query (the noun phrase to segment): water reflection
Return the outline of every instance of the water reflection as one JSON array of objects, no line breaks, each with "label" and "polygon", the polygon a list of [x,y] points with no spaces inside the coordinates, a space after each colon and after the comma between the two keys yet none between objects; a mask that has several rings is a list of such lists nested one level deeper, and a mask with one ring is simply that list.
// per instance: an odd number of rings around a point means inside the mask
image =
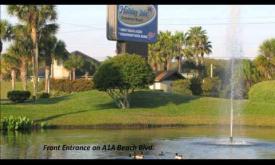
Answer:
[{"label": "water reflection", "polygon": [[171,128],[124,130],[52,130],[36,131],[29,133],[10,132],[6,133],[2,132],[1,137],[1,158],[18,159],[39,159],[98,159],[132,159],[128,156],[132,151],[116,151],[110,150],[104,151],[100,150],[80,151],[51,151],[43,150],[43,145],[88,145],[92,146],[115,145],[140,145],[153,146],[153,150],[142,150],[144,154],[144,159],[173,159],[176,152],[183,155],[187,159],[201,158],[205,159],[220,158],[236,158],[240,159],[244,158],[248,159],[263,158],[275,158],[275,128],[247,128],[243,130],[236,130],[236,134],[239,135],[239,140],[252,145],[220,145],[220,142],[226,141],[229,137],[222,137],[228,132],[220,133],[221,128],[209,127],[185,127],[183,128]]}]

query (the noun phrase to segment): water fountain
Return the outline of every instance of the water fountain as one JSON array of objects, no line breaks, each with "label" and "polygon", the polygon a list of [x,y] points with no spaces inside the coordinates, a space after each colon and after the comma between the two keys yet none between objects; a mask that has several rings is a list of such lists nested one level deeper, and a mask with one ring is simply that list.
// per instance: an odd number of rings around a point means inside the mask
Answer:
[{"label": "water fountain", "polygon": [[231,18],[230,25],[228,31],[228,38],[227,38],[229,42],[228,41],[227,47],[229,51],[227,52],[229,56],[230,58],[231,56],[231,62],[230,66],[231,70],[230,87],[230,134],[229,139],[230,137],[230,143],[233,143],[233,136],[234,116],[234,108],[235,88],[234,82],[235,72],[235,62],[236,58],[240,58],[241,56],[241,50],[240,36],[240,28],[239,24],[240,16],[240,6],[233,5],[232,7],[231,5],[231,12],[230,14]]}]

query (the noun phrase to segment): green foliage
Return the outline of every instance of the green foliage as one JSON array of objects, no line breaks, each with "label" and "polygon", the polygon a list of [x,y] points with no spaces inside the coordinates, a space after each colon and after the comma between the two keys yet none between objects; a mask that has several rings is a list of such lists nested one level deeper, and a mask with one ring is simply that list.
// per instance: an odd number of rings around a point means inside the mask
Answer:
[{"label": "green foliage", "polygon": [[87,73],[90,75],[93,75],[96,71],[97,67],[98,69],[98,64],[97,64],[92,60],[86,60],[85,59],[84,64],[81,68],[76,71],[76,75],[81,76]]},{"label": "green foliage", "polygon": [[192,94],[192,90],[191,92],[190,87],[191,83],[190,80],[186,79],[182,80],[177,80],[172,83],[172,91],[176,93],[178,93],[184,95],[191,96]]},{"label": "green foliage", "polygon": [[256,83],[259,79],[260,76],[258,71],[257,70],[255,65],[254,65],[252,61],[248,60],[242,60],[242,69],[244,77],[244,80],[247,86],[251,87],[252,85],[252,84]]},{"label": "green foliage", "polygon": [[12,101],[15,102],[23,102],[29,98],[31,94],[30,91],[21,91],[15,90],[13,91],[9,91],[7,94],[7,98]]},{"label": "green foliage", "polygon": [[51,86],[51,90],[56,91],[67,93],[76,92],[85,91],[94,89],[94,84],[92,80],[79,79],[75,80],[59,79],[51,79],[50,82]]},{"label": "green foliage", "polygon": [[192,55],[193,55],[193,59],[194,57],[196,62],[197,67],[199,64],[203,64],[203,60],[204,54],[210,54],[212,51],[212,47],[211,43],[208,38],[207,34],[205,30],[203,30],[201,26],[195,26],[197,27],[192,27],[188,30],[187,35],[187,42]]},{"label": "green foliage", "polygon": [[260,45],[259,50],[259,54],[255,60],[254,61],[255,64],[263,80],[270,80],[275,78],[275,38],[271,38],[271,39],[266,40]]},{"label": "green foliage", "polygon": [[103,63],[99,68],[94,77],[94,80],[96,88],[106,91],[106,90],[111,89],[117,88],[120,89],[129,89],[144,88],[148,85],[153,82],[154,78],[154,76],[150,67],[145,61],[143,58],[137,55],[123,54],[124,55],[119,55]]},{"label": "green foliage", "polygon": [[214,77],[212,78],[208,77],[208,78],[203,79],[203,82],[201,88],[202,86],[203,95],[208,96],[212,96],[216,97],[219,96],[220,89],[221,85],[221,82],[219,78],[218,77]]},{"label": "green foliage", "polygon": [[41,92],[43,93],[38,94],[38,98],[49,98],[50,96],[50,94],[45,92]]},{"label": "green foliage", "polygon": [[190,88],[192,92],[193,95],[201,95],[202,93],[201,83],[201,79],[199,78],[194,77],[194,78],[191,79],[191,83]]},{"label": "green foliage", "polygon": [[77,69],[81,68],[84,64],[84,60],[82,56],[80,56],[72,54],[73,55],[70,55],[68,59],[64,62],[64,67],[70,70],[74,68]]},{"label": "green foliage", "polygon": [[2,122],[2,128],[3,130],[16,131],[26,131],[30,130],[34,126],[33,121],[28,118],[24,116],[16,117],[10,116],[5,118],[4,118]]},{"label": "green foliage", "polygon": [[143,58],[138,55],[132,54],[134,55],[126,54],[122,54],[107,60],[100,66],[95,74],[94,79],[95,87],[102,91],[106,91],[117,103],[119,107],[124,108],[128,108],[129,106],[128,98],[128,94],[132,91],[138,88],[146,88],[149,84],[153,83],[154,75],[150,66],[146,62]]},{"label": "green foliage", "polygon": [[[249,100],[256,101],[273,102],[275,102],[275,81],[273,80],[271,81],[264,81],[256,84],[252,86],[250,90],[249,91]],[[274,108],[275,110],[275,107]]]}]

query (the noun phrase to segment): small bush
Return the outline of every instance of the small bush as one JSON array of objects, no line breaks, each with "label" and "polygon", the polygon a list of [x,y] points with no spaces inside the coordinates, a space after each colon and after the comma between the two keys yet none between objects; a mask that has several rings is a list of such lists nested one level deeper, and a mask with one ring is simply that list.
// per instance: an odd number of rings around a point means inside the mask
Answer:
[{"label": "small bush", "polygon": [[216,97],[219,96],[220,89],[221,85],[221,82],[219,78],[217,77],[212,78],[208,77],[208,78],[203,79],[202,87],[203,95],[208,96],[212,96]]},{"label": "small bush", "polygon": [[71,82],[72,84],[72,90],[73,92],[77,92],[91,90],[93,89],[94,85],[92,80],[78,79],[79,80],[75,80]]},{"label": "small bush", "polygon": [[16,131],[16,130],[19,131],[25,131],[30,130],[33,126],[33,121],[24,116],[16,117],[18,118],[11,116],[8,117],[3,119],[2,124],[2,128],[3,130]]},{"label": "small bush", "polygon": [[179,93],[180,94],[189,96],[192,95],[192,90],[191,92],[190,87],[191,83],[190,80],[186,79],[182,80],[177,80],[172,83],[172,91],[176,93]]},{"label": "small bush", "polygon": [[9,91],[7,94],[7,98],[13,102],[23,102],[29,98],[31,94],[29,91],[19,91],[15,90],[13,91]]},{"label": "small bush", "polygon": [[90,90],[94,89],[94,84],[92,80],[79,79],[75,80],[59,79],[60,80],[52,79],[50,81],[51,90],[56,91],[67,93],[77,92]]},{"label": "small bush", "polygon": [[190,89],[191,89],[193,95],[201,95],[202,93],[201,83],[201,79],[194,77],[196,78],[192,78],[191,81]]},{"label": "small bush", "polygon": [[39,94],[39,98],[49,98],[50,96],[50,94],[45,92]]}]

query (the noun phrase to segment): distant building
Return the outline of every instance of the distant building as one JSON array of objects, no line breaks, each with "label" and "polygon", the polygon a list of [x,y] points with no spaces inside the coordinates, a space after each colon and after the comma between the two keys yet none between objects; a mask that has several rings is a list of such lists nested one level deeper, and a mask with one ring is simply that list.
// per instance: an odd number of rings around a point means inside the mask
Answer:
[{"label": "distant building", "polygon": [[171,92],[172,90],[172,83],[174,80],[181,79],[184,77],[175,70],[173,71],[165,71],[157,73],[157,76],[156,76],[154,84],[149,86],[150,89],[155,90],[161,90],[165,92]]},{"label": "distant building", "polygon": [[70,75],[70,71],[64,67],[64,61],[62,60],[58,60],[54,59],[52,64],[51,67],[51,72],[50,77],[56,79],[68,79]]},{"label": "distant building", "polygon": [[[51,72],[50,77],[56,79],[68,79],[70,76],[70,71],[64,67],[64,60],[59,59],[59,60],[54,59],[52,64],[51,67]],[[90,60],[94,62],[94,63],[99,65],[100,63],[99,61],[79,51],[74,51],[69,54],[73,54],[78,56],[82,56],[84,59],[85,60]],[[44,79],[45,73],[45,68],[40,68],[39,71],[39,80],[42,79]]]}]

